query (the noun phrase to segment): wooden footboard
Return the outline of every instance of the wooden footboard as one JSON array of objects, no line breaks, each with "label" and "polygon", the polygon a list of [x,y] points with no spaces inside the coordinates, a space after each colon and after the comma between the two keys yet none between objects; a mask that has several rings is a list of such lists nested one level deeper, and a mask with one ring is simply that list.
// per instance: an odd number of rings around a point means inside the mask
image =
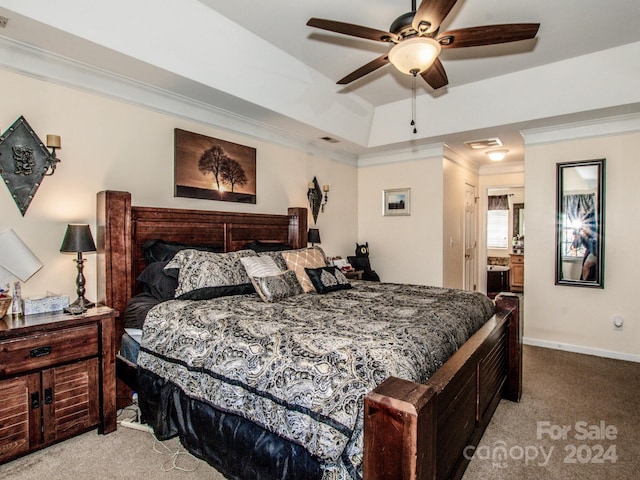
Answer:
[{"label": "wooden footboard", "polygon": [[478,444],[501,398],[519,402],[522,389],[522,348],[519,297],[501,293],[496,299],[497,313],[424,385],[390,377],[365,397],[365,424],[364,480],[433,480],[461,478],[470,459],[468,447]]}]

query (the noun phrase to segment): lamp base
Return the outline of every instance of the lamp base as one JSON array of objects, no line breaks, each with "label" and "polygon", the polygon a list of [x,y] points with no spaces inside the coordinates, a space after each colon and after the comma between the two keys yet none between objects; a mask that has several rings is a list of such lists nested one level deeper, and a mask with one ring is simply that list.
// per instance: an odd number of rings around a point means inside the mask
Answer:
[{"label": "lamp base", "polygon": [[68,307],[64,308],[64,312],[74,314],[84,313],[86,310],[95,306],[95,303],[92,302],[83,297],[82,298],[78,297],[73,303],[71,303]]}]

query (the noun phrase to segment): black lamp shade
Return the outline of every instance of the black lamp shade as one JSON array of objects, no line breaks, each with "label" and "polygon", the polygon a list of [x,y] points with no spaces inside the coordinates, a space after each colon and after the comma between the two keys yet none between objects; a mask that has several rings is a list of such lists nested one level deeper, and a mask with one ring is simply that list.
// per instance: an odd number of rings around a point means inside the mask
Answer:
[{"label": "black lamp shade", "polygon": [[308,242],[313,243],[321,243],[319,229],[315,228],[311,228],[308,232]]},{"label": "black lamp shade", "polygon": [[59,252],[77,253],[78,252],[96,252],[96,247],[91,232],[90,228],[88,224],[69,224]]}]

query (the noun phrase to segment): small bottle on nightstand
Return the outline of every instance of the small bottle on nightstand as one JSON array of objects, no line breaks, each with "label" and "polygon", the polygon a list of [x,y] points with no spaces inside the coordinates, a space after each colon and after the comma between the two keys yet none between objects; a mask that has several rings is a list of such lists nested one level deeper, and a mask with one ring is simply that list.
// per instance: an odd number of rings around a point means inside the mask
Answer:
[{"label": "small bottle on nightstand", "polygon": [[23,308],[23,304],[21,294],[21,288],[19,282],[15,282],[14,287],[12,301],[12,315],[17,316],[22,316],[24,311]]}]

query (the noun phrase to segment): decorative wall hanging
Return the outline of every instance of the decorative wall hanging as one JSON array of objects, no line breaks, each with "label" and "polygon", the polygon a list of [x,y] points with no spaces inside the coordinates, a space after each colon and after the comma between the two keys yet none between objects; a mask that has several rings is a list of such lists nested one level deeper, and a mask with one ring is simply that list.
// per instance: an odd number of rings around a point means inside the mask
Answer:
[{"label": "decorative wall hanging", "polygon": [[410,188],[402,188],[398,189],[385,189],[383,192],[383,216],[393,216],[410,215],[410,208],[411,204],[410,199]]},{"label": "decorative wall hanging", "polygon": [[58,161],[55,152],[56,148],[60,148],[60,137],[56,135],[47,135],[47,145],[52,149],[51,154],[29,125],[25,118],[21,115],[14,123],[0,138],[0,175],[7,186],[22,215],[24,216],[44,177],[52,175],[55,171]]},{"label": "decorative wall hanging", "polygon": [[319,213],[321,207],[323,196],[318,182],[315,176],[312,182],[308,182],[308,190],[307,195],[312,214],[314,221],[314,225],[317,221],[317,217]]},{"label": "decorative wall hanging", "polygon": [[256,204],[256,149],[175,128],[175,197],[181,197],[236,202]]}]

